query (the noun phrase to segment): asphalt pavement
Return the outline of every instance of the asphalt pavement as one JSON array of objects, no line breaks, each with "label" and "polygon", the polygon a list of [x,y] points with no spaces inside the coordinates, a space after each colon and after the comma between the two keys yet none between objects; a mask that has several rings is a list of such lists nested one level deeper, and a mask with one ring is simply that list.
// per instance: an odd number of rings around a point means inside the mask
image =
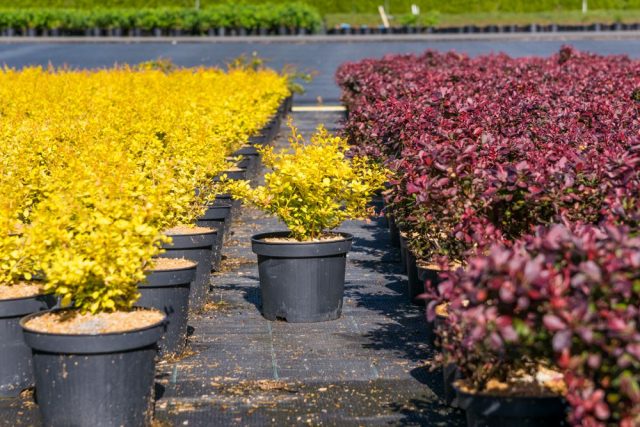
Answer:
[{"label": "asphalt pavement", "polygon": [[261,39],[191,39],[133,40],[124,38],[117,40],[94,39],[90,40],[60,40],[46,39],[16,40],[0,39],[0,63],[12,67],[22,67],[30,65],[49,65],[82,68],[109,67],[117,63],[134,63],[166,57],[181,66],[211,65],[221,66],[241,54],[250,55],[254,52],[261,57],[267,59],[273,67],[280,68],[287,64],[296,66],[300,70],[316,73],[314,81],[307,85],[307,93],[295,99],[297,104],[314,104],[320,101],[331,105],[339,102],[339,90],[334,81],[335,71],[341,63],[369,57],[378,57],[392,53],[418,53],[430,49],[444,51],[453,50],[474,56],[494,52],[503,52],[512,56],[549,55],[557,51],[562,45],[569,44],[579,49],[602,54],[627,54],[636,58],[640,57],[640,37],[634,33],[601,35],[584,33],[580,34],[500,35],[458,35],[435,37],[364,37],[300,37]]}]

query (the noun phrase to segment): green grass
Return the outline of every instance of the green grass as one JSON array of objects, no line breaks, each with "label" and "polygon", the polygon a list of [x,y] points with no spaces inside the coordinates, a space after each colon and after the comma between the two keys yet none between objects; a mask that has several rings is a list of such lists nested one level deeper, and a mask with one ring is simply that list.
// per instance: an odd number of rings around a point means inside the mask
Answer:
[{"label": "green grass", "polygon": [[[419,24],[433,24],[435,19],[435,27],[441,27],[475,25],[479,26],[498,25],[525,25],[534,23],[542,25],[555,23],[560,24],[584,24],[599,23],[608,24],[617,22],[628,23],[635,23],[640,22],[640,7],[636,10],[593,10],[584,15],[579,11],[564,11],[517,13],[502,12],[486,13],[434,14],[420,18]],[[325,14],[325,21],[328,28],[332,28],[343,23],[347,23],[353,26],[359,26],[363,25],[376,26],[382,24],[379,14],[355,14]],[[406,16],[400,15],[394,17],[391,21],[392,25],[404,25]]]},{"label": "green grass", "polygon": [[[377,26],[382,23],[376,9],[378,5],[384,5],[395,18],[391,21],[395,25],[403,25],[412,22],[412,17],[408,14],[412,3],[419,5],[422,11],[417,23],[424,25],[435,25],[440,27],[472,25],[481,26],[507,24],[524,25],[534,23],[543,25],[548,23],[569,24],[628,22],[640,22],[640,0],[588,0],[590,12],[584,15],[580,12],[581,0],[381,0],[302,0],[318,9],[323,16],[328,28],[332,28],[342,23],[347,23],[356,26],[364,25]],[[0,8],[78,8],[82,9],[122,7],[133,8],[151,8],[166,6],[194,8],[196,0],[0,0]],[[239,4],[259,4],[268,2],[285,4],[291,1],[265,0],[199,0],[200,6],[205,8],[226,3],[235,6]]]}]

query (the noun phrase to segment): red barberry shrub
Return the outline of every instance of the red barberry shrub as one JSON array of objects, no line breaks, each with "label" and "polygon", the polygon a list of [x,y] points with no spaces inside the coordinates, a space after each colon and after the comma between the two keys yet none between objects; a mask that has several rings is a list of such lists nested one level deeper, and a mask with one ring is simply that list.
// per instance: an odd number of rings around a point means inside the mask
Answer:
[{"label": "red barberry shrub", "polygon": [[554,364],[565,373],[568,401],[572,407],[571,420],[576,425],[602,426],[613,425],[635,426],[640,420],[640,267],[640,238],[630,236],[628,228],[607,224],[601,227],[555,225],[549,228],[538,228],[536,233],[516,242],[511,248],[495,244],[485,256],[470,258],[467,268],[449,273],[447,280],[439,285],[439,301],[432,300],[430,310],[441,301],[448,301],[449,314],[441,332],[444,347],[452,360],[477,387],[481,388],[490,379],[506,380],[508,374],[520,370],[534,369],[541,363]]},{"label": "red barberry shrub", "polygon": [[442,257],[461,264],[470,253],[485,252],[490,244],[500,242],[506,244],[532,231],[535,226],[568,221],[580,221],[596,224],[606,219],[637,226],[639,207],[637,192],[640,170],[640,104],[629,100],[628,94],[640,85],[640,62],[621,56],[600,56],[582,53],[567,47],[551,58],[510,58],[504,55],[493,55],[471,58],[453,53],[393,56],[342,65],[337,74],[350,113],[344,131],[357,151],[363,151],[389,166],[396,174],[388,200],[398,222],[416,236],[412,244],[421,257],[428,259]]}]

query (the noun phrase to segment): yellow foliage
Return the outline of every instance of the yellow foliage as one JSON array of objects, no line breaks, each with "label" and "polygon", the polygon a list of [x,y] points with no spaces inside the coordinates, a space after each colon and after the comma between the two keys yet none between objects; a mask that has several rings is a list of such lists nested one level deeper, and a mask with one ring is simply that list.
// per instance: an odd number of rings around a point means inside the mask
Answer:
[{"label": "yellow foliage", "polygon": [[287,226],[295,238],[300,241],[317,239],[325,232],[335,228],[348,219],[361,219],[371,214],[367,205],[376,191],[382,188],[387,172],[364,157],[347,157],[348,146],[346,140],[340,137],[330,135],[324,128],[320,126],[308,144],[290,123],[292,134],[290,139],[291,149],[275,152],[271,146],[262,149],[263,161],[272,171],[265,176],[265,185],[253,188],[245,181],[227,183],[227,188],[235,197],[244,199],[261,209],[278,216]]},{"label": "yellow foliage", "polygon": [[129,308],[137,298],[136,284],[144,279],[143,267],[159,250],[163,230],[179,224],[190,224],[201,214],[216,191],[212,178],[230,166],[225,158],[261,129],[289,93],[286,78],[272,71],[235,68],[227,72],[209,68],[182,69],[145,66],[125,67],[97,71],[47,70],[37,67],[20,70],[5,69],[0,72],[0,169],[0,285],[9,285],[23,278],[39,277],[45,279],[45,288],[84,311],[97,312]]}]

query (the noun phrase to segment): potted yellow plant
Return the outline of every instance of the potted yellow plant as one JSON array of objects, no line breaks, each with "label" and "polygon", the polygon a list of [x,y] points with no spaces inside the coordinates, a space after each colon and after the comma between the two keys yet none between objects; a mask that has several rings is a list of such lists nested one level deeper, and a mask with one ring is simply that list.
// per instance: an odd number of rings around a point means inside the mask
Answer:
[{"label": "potted yellow plant", "polygon": [[[52,177],[42,191],[49,196],[34,209],[28,231],[33,237],[31,244],[42,245],[41,271],[45,279],[44,290],[56,294],[63,308],[27,316],[21,320],[25,342],[32,350],[38,404],[44,425],[99,425],[108,419],[111,425],[145,425],[150,424],[157,344],[165,329],[165,314],[158,310],[133,307],[138,295],[138,283],[145,279],[143,268],[160,250],[161,234],[158,228],[150,225],[156,222],[158,212],[153,183],[138,166],[135,158],[124,153],[125,148],[98,142],[78,148],[75,156],[65,156],[66,167],[51,170]],[[148,198],[141,199],[139,194],[147,194]]]},{"label": "potted yellow plant", "polygon": [[[33,165],[33,151],[6,141],[0,151],[0,168],[3,172],[0,177],[0,219],[0,397],[15,397],[24,389],[33,385],[33,376],[31,360],[31,351],[24,342],[19,322],[23,316],[50,308],[56,300],[46,293],[41,282],[37,280],[39,254],[36,247],[29,244],[31,237],[25,230],[25,222],[29,221],[30,212],[35,203],[33,195],[30,190],[34,182],[40,175]],[[31,172],[23,175],[22,170]]]},{"label": "potted yellow plant", "polygon": [[232,194],[267,212],[275,215],[285,223],[289,230],[259,234],[252,237],[252,249],[258,256],[263,315],[271,321],[280,318],[292,322],[315,322],[335,319],[340,316],[343,298],[346,256],[351,247],[353,235],[332,231],[345,220],[366,218],[370,213],[369,201],[376,191],[381,188],[386,177],[384,171],[363,157],[349,157],[347,140],[331,135],[322,127],[306,142],[291,124],[292,133],[290,138],[291,150],[274,151],[272,147],[261,148],[263,163],[272,171],[265,175],[265,184],[252,189],[247,181],[231,182],[229,186]]}]

